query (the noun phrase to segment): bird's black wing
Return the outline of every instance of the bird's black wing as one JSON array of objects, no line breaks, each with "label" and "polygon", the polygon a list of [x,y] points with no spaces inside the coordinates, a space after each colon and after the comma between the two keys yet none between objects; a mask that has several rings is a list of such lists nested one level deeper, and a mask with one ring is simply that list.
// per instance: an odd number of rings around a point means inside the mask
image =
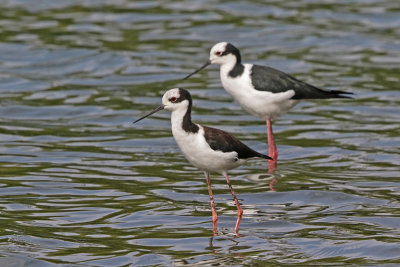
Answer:
[{"label": "bird's black wing", "polygon": [[210,146],[213,150],[225,152],[238,152],[238,159],[245,159],[254,157],[258,157],[267,159],[271,159],[270,157],[257,152],[247,146],[237,139],[226,132],[218,129],[209,127],[203,126],[204,130],[204,134],[206,141]]},{"label": "bird's black wing", "polygon": [[346,92],[334,90],[326,91],[309,84],[301,81],[283,72],[267,66],[253,65],[251,72],[251,79],[252,83],[256,90],[272,92],[273,93],[280,93],[285,92],[289,90],[294,90],[295,94],[291,99],[311,99],[334,98],[352,98],[346,95],[351,93]]}]

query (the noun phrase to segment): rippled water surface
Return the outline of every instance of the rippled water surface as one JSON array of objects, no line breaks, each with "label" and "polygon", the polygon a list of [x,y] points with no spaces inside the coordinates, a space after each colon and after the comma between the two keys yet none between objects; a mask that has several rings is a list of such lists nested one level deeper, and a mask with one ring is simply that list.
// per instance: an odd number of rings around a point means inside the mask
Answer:
[{"label": "rippled water surface", "polygon": [[[243,266],[287,264],[332,265],[391,265],[400,264],[400,90],[400,9],[397,1],[312,1],[209,1],[7,0],[0,3],[0,266],[49,266],[63,264],[70,266],[135,266],[226,265]],[[267,153],[266,130],[263,122],[242,110],[221,87],[216,65],[185,81],[178,80],[204,63],[213,43],[227,40],[240,47],[244,61],[271,65],[322,88],[355,92],[354,100],[304,101],[273,123],[281,159],[275,173],[268,173],[266,161],[256,160],[230,172],[232,182],[244,211],[239,237],[234,236],[236,209],[224,178],[217,174],[212,175],[214,192],[219,215],[218,236],[213,237],[207,186],[202,172],[191,166],[180,153],[170,133],[169,112],[163,112],[132,126],[132,121],[160,104],[162,94],[168,89],[180,86],[189,89],[194,99],[194,121],[229,131],[257,151]]]}]

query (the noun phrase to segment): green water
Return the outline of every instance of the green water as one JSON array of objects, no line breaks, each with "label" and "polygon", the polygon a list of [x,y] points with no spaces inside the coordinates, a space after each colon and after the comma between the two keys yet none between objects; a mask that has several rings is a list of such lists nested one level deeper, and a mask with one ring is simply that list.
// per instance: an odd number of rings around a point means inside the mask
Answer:
[{"label": "green water", "polygon": [[[0,266],[215,266],[259,266],[285,264],[314,265],[395,265],[400,263],[400,163],[400,66],[400,9],[396,1],[198,1],[6,0],[0,4]],[[213,237],[207,185],[202,172],[191,166],[182,156],[171,135],[168,111],[159,113],[135,125],[131,122],[159,105],[163,93],[168,89],[180,86],[189,89],[194,99],[193,118],[196,122],[226,130],[260,152],[267,152],[265,124],[241,109],[221,87],[218,69],[215,65],[186,81],[179,80],[207,61],[210,46],[219,41],[229,41],[240,48],[244,62],[267,64],[322,88],[355,92],[355,99],[301,102],[290,112],[273,122],[280,156],[278,170],[268,174],[266,161],[256,160],[230,172],[231,181],[244,210],[239,238],[233,234],[236,217],[236,208],[224,179],[217,174],[211,175],[219,219],[218,236]],[[271,190],[270,181],[276,181]]]}]

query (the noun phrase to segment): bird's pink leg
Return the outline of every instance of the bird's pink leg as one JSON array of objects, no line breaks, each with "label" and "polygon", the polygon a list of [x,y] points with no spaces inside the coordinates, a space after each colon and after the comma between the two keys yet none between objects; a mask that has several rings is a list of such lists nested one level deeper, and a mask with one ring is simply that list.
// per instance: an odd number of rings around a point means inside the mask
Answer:
[{"label": "bird's pink leg", "polygon": [[274,192],[277,191],[275,185],[276,187],[277,182],[278,184],[278,180],[275,176],[270,182],[269,184],[270,190]]},{"label": "bird's pink leg", "polygon": [[235,193],[230,183],[229,177],[227,173],[228,172],[224,172],[224,177],[225,175],[226,180],[231,191],[231,193],[234,199],[235,203],[237,207],[237,213],[238,215],[236,224],[235,229],[235,233],[238,237],[239,235],[238,231],[240,223],[242,218],[243,212],[243,210],[240,205],[239,201],[238,201]]},{"label": "bird's pink leg", "polygon": [[212,191],[211,187],[211,183],[210,179],[209,174],[208,172],[205,172],[206,179],[207,181],[209,194],[210,198],[210,202],[212,211],[213,232],[214,236],[218,235],[217,234],[217,223],[218,219],[216,210],[214,200]]},{"label": "bird's pink leg", "polygon": [[277,163],[278,153],[274,139],[271,122],[271,120],[269,116],[266,121],[267,131],[268,140],[268,144],[269,150],[268,155],[274,159],[268,162],[269,172],[273,172],[277,167]]}]

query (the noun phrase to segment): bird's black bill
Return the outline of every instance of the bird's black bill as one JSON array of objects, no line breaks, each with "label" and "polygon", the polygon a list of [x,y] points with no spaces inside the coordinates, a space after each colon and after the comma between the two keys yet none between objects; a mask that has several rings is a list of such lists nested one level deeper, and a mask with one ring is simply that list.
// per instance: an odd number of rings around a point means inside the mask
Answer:
[{"label": "bird's black bill", "polygon": [[211,64],[211,62],[209,59],[205,64],[198,69],[193,72],[192,73],[188,75],[184,78],[182,79],[184,80],[188,78],[197,73]]},{"label": "bird's black bill", "polygon": [[164,105],[162,105],[158,107],[157,108],[146,115],[140,118],[133,122],[133,124],[140,121],[149,116],[155,113],[164,109]]}]

